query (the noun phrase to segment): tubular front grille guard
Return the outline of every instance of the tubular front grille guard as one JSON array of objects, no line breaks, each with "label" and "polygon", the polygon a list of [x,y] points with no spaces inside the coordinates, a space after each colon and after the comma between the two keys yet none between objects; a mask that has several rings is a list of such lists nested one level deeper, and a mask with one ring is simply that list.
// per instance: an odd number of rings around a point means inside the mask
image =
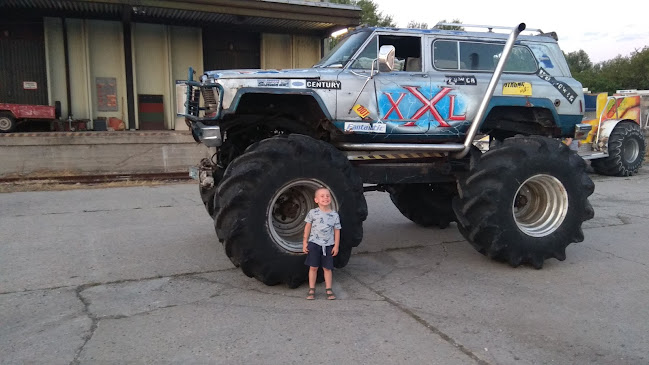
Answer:
[{"label": "tubular front grille guard", "polygon": [[[223,99],[223,87],[217,83],[203,83],[192,80],[193,72],[190,67],[190,77],[185,83],[187,87],[185,98],[185,112],[182,116],[192,122],[213,121],[221,118],[222,109],[221,107]],[[203,103],[204,107],[200,107],[201,95],[203,96]],[[200,117],[200,111],[205,111],[205,117]]]}]

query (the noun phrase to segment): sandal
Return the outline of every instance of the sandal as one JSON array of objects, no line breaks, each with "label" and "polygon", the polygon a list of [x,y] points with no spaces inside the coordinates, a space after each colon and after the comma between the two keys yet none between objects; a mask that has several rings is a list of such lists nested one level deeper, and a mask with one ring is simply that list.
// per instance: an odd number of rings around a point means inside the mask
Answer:
[{"label": "sandal", "polygon": [[315,288],[309,288],[306,298],[308,300],[314,300],[315,298]]},{"label": "sandal", "polygon": [[332,289],[331,288],[327,288],[326,291],[327,299],[330,300],[335,300],[336,298]]}]

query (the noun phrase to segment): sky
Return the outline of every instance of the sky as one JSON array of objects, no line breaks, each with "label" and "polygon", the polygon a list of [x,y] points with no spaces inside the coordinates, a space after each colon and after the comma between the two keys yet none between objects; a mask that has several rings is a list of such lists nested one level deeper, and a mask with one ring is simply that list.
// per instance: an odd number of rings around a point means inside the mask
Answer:
[{"label": "sky", "polygon": [[566,53],[583,49],[594,63],[610,60],[618,55],[628,56],[634,51],[649,45],[649,0],[602,1],[564,0],[526,1],[466,0],[446,1],[424,0],[374,0],[383,14],[392,16],[398,27],[405,27],[409,21],[426,22],[429,28],[439,21],[458,19],[465,24],[504,26],[515,26],[522,22],[529,28],[541,29],[545,32],[557,31],[560,48]]}]

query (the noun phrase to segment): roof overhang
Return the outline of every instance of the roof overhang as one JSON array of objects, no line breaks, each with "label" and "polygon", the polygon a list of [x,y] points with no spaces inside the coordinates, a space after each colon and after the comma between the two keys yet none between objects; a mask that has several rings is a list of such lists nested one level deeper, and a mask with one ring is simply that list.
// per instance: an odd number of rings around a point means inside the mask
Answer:
[{"label": "roof overhang", "polygon": [[125,20],[136,22],[147,22],[196,26],[222,25],[243,29],[305,33],[326,35],[332,31],[345,27],[360,25],[361,9],[355,6],[321,2],[294,0],[111,0],[2,0],[0,6],[1,12],[14,18],[21,16],[74,17],[79,18]]}]

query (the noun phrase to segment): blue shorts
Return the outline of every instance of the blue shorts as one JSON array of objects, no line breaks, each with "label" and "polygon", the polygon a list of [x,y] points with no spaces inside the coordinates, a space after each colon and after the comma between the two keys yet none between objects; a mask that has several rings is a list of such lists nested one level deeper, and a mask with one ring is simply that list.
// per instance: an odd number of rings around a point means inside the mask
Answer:
[{"label": "blue shorts", "polygon": [[305,261],[305,265],[312,267],[322,267],[329,270],[333,270],[333,259],[332,252],[333,246],[325,246],[326,256],[323,253],[322,246],[316,244],[312,242],[308,242],[308,251],[307,256]]}]

